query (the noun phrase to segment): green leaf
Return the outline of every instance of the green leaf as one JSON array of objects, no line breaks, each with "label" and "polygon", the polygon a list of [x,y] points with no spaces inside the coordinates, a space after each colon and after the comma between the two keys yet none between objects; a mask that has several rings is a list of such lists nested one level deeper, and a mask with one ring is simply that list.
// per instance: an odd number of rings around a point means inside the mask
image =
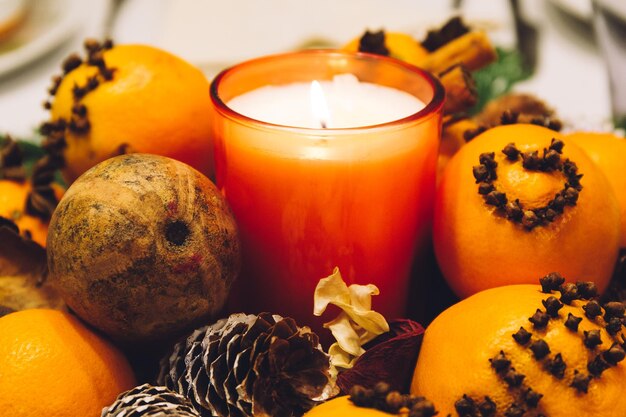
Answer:
[{"label": "green leaf", "polygon": [[524,69],[520,52],[516,50],[508,50],[500,47],[496,47],[496,51],[498,57],[497,61],[486,67],[473,73],[478,94],[478,102],[472,110],[472,114],[476,114],[482,110],[486,103],[509,92],[516,83],[528,79],[532,74],[532,72]]},{"label": "green leaf", "polygon": [[626,130],[626,116],[623,117],[614,119],[614,125],[615,129],[619,129]]}]

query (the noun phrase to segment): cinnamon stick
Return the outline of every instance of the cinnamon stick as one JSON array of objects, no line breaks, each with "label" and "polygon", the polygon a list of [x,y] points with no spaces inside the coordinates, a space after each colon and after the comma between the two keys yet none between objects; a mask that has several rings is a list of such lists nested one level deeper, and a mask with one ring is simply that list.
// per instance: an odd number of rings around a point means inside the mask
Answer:
[{"label": "cinnamon stick", "polygon": [[444,114],[451,114],[461,112],[470,108],[476,104],[478,96],[475,83],[470,73],[463,64],[458,64],[451,67],[439,75],[440,80],[446,91],[446,101],[444,107]]}]

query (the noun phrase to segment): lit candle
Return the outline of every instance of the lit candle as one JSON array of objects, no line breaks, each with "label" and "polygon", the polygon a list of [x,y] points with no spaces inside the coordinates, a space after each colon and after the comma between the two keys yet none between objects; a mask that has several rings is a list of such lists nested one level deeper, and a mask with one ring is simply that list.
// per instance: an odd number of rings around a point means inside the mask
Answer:
[{"label": "lit candle", "polygon": [[401,119],[416,113],[424,108],[424,103],[414,96],[401,90],[371,83],[361,82],[352,74],[341,74],[333,77],[332,81],[318,81],[264,86],[236,97],[227,103],[228,107],[239,113],[254,119],[278,125],[311,128],[349,128],[381,124]]},{"label": "lit candle", "polygon": [[[375,283],[382,293],[374,301],[374,308],[389,318],[404,316],[409,297],[409,278],[414,254],[427,239],[434,198],[435,174],[444,90],[432,76],[414,67],[386,57],[330,51],[306,51],[262,58],[240,64],[223,72],[214,79],[211,88],[213,104],[213,139],[215,144],[216,182],[228,200],[238,223],[243,251],[243,271],[234,289],[234,310],[251,312],[269,311],[291,317],[320,331],[322,319],[313,318],[313,296],[315,285],[338,265],[347,283]],[[327,101],[329,112],[312,111],[312,100]],[[319,90],[311,86],[313,81],[319,81]]]}]

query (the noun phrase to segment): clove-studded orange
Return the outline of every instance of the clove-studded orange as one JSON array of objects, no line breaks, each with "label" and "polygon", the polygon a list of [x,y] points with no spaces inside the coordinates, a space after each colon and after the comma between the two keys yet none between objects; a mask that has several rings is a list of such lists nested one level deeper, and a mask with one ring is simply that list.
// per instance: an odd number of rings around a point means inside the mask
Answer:
[{"label": "clove-studded orange", "polygon": [[566,139],[574,142],[585,151],[604,173],[612,186],[618,200],[620,206],[621,230],[620,246],[626,249],[626,168],[624,164],[626,160],[626,138],[610,133],[581,132],[570,133]]},{"label": "clove-studded orange", "polygon": [[411,394],[427,396],[435,405],[442,416],[515,416],[534,417],[541,416],[560,417],[581,416],[623,417],[626,409],[626,368],[624,348],[626,330],[621,323],[624,313],[624,304],[616,303],[601,306],[597,301],[589,299],[593,290],[587,282],[572,287],[566,284],[559,290],[551,289],[549,285],[545,293],[539,285],[516,285],[500,287],[483,291],[463,300],[440,314],[426,329],[411,387]]},{"label": "clove-studded orange", "polygon": [[46,148],[60,154],[64,161],[63,172],[64,178],[71,183],[87,169],[108,158],[124,153],[137,152],[158,154],[182,161],[208,176],[212,175],[212,145],[209,135],[210,99],[208,81],[201,71],[180,58],[160,49],[144,45],[109,45],[90,41],[85,43],[89,55],[85,60],[74,54],[64,62],[64,76],[57,79],[51,90],[54,95],[51,102],[50,121],[44,129],[49,138]]},{"label": "clove-studded orange", "polygon": [[521,124],[494,127],[479,135],[461,149],[449,162],[441,178],[436,199],[434,226],[434,244],[439,265],[450,287],[462,298],[485,289],[508,284],[531,283],[538,276],[557,270],[572,280],[592,280],[602,292],[607,286],[617,257],[619,244],[619,209],[613,190],[601,171],[582,150],[556,132],[540,126]]}]

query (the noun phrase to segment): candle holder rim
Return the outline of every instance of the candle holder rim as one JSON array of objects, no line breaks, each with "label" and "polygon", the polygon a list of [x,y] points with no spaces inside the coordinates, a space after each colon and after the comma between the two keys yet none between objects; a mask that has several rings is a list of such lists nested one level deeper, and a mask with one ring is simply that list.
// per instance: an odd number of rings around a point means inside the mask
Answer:
[{"label": "candle holder rim", "polygon": [[[401,60],[387,56],[363,52],[354,52],[335,49],[306,49],[308,50],[293,51],[267,55],[247,60],[231,66],[219,72],[210,83],[210,97],[215,108],[229,118],[239,120],[250,124],[254,124],[258,127],[264,127],[276,130],[304,132],[310,134],[314,132],[318,135],[352,133],[361,129],[384,129],[426,119],[437,114],[444,104],[445,96],[445,91],[439,80],[432,74],[426,70]],[[433,97],[421,110],[408,116],[388,122],[370,125],[338,128],[316,128],[292,126],[270,123],[247,116],[232,109],[222,100],[217,91],[217,87],[223,78],[233,71],[242,66],[252,65],[262,62],[300,54],[309,55],[326,55],[347,56],[385,61],[393,65],[399,66],[419,75],[428,82],[433,91]]]}]

